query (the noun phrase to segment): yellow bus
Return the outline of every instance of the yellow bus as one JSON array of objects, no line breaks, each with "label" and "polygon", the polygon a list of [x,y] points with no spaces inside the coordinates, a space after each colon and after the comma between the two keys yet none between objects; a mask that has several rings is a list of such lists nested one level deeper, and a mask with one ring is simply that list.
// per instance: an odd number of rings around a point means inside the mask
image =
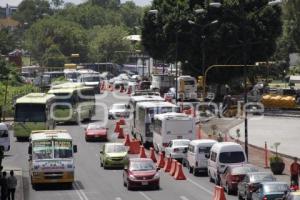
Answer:
[{"label": "yellow bus", "polygon": [[77,151],[77,146],[73,144],[72,138],[70,134],[65,130],[38,130],[31,133],[28,150],[29,158],[29,170],[31,181],[33,187],[41,184],[54,183],[64,183],[71,186],[74,181],[74,174],[75,168],[74,159],[74,155]]}]

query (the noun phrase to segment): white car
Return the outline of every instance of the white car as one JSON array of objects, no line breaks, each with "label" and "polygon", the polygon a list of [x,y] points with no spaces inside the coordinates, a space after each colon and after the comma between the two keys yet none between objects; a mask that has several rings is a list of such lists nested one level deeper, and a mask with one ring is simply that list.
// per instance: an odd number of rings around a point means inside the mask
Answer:
[{"label": "white car", "polygon": [[165,149],[165,153],[167,157],[170,157],[178,160],[182,160],[186,158],[188,146],[190,142],[190,140],[186,139],[173,139],[175,140],[171,140],[167,147]]},{"label": "white car", "polygon": [[128,104],[124,103],[116,103],[112,105],[109,110],[108,115],[108,119],[116,119],[121,117],[128,118],[130,115],[130,108]]}]

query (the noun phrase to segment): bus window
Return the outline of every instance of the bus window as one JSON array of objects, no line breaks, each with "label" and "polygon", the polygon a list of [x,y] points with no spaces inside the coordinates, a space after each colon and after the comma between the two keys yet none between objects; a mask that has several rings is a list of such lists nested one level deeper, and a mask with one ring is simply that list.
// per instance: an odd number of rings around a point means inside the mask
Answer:
[{"label": "bus window", "polygon": [[40,159],[51,159],[52,157],[52,142],[50,141],[37,141],[33,143],[32,153],[33,155],[33,160]]},{"label": "bus window", "polygon": [[54,158],[72,158],[72,146],[71,141],[54,141]]}]

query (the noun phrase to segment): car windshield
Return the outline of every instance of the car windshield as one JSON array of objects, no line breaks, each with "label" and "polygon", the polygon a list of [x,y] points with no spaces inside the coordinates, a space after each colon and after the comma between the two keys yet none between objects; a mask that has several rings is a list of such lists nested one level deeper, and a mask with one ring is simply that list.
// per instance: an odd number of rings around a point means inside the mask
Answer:
[{"label": "car windshield", "polygon": [[130,170],[133,171],[148,171],[155,170],[155,168],[153,162],[131,162],[130,166]]},{"label": "car windshield", "polygon": [[222,163],[240,163],[245,161],[245,157],[243,152],[241,151],[237,151],[235,152],[224,152],[220,153],[220,156],[219,161]]},{"label": "car windshield", "polygon": [[251,176],[250,179],[251,182],[257,182],[270,181],[274,181],[275,179],[272,174],[255,174]]},{"label": "car windshield", "polygon": [[199,147],[199,148],[198,152],[201,153],[209,153],[211,148],[212,147]]},{"label": "car windshield", "polygon": [[107,145],[106,148],[106,153],[115,153],[126,152],[126,150],[125,146],[121,145]]},{"label": "car windshield", "polygon": [[191,141],[186,140],[188,141],[173,141],[174,146],[188,146],[190,142]]},{"label": "car windshield", "polygon": [[245,174],[249,172],[257,172],[258,170],[253,166],[243,166],[239,167],[233,167],[232,170],[232,174],[234,175]]},{"label": "car windshield", "polygon": [[289,188],[287,184],[267,184],[263,186],[263,189],[265,193],[273,193],[280,192],[284,192],[289,190]]},{"label": "car windshield", "polygon": [[89,124],[87,129],[92,130],[96,130],[103,129],[103,126],[101,126],[98,124]]},{"label": "car windshield", "polygon": [[117,104],[113,105],[112,109],[125,109],[125,105],[123,104]]},{"label": "car windshield", "polygon": [[54,141],[54,158],[72,158],[72,145],[71,141]]}]

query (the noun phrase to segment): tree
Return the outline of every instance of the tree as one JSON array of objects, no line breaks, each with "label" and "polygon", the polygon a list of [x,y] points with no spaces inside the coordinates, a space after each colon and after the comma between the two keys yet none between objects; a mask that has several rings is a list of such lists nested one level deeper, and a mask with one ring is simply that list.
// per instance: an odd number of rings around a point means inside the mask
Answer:
[{"label": "tree", "polygon": [[121,63],[125,61],[126,57],[131,51],[131,46],[129,41],[123,38],[129,34],[124,27],[107,25],[103,27],[95,27],[91,32],[89,38],[90,38],[89,47],[89,57],[91,61],[96,62],[108,62],[108,61],[112,62]]},{"label": "tree", "polygon": [[51,9],[49,1],[45,0],[23,0],[18,7],[17,11],[13,16],[14,18],[22,23],[26,23],[30,25],[31,25],[36,21],[46,16],[52,15],[53,13]]},{"label": "tree", "polygon": [[123,3],[120,8],[120,12],[122,17],[122,20],[125,26],[132,28],[132,32],[136,34],[137,32],[137,30],[135,30],[141,26],[141,25],[143,13],[143,8],[135,5],[135,3],[130,1],[126,1],[128,2]]},{"label": "tree", "polygon": [[16,41],[14,37],[13,32],[8,30],[9,29],[1,29],[0,32],[0,55],[3,54],[7,54],[11,51],[16,47]]},{"label": "tree", "polygon": [[121,1],[119,0],[89,0],[87,1],[93,4],[98,5],[105,8],[113,8],[115,9],[119,7],[121,3]]},{"label": "tree", "polygon": [[59,48],[55,43],[48,48],[43,56],[43,60],[44,66],[48,67],[59,68],[63,68],[65,63],[67,59],[66,58],[62,53]]},{"label": "tree", "polygon": [[31,53],[32,57],[37,60],[41,64],[43,64],[43,56],[46,52],[52,45],[56,45],[60,51],[64,56],[69,57],[73,53],[79,53],[81,62],[85,61],[87,57],[87,40],[86,33],[83,29],[79,24],[73,22],[67,21],[61,18],[49,17],[49,18],[41,20],[32,25],[26,33],[25,43],[27,48]]},{"label": "tree", "polygon": [[[206,14],[193,14],[195,9],[204,7],[204,0],[199,1],[177,0],[154,0],[151,9],[158,9],[157,16],[147,12],[144,14],[142,37],[143,44],[150,55],[157,59],[167,58],[166,60],[174,62],[176,60],[184,63],[183,67],[184,73],[200,74],[203,68],[214,64],[252,64],[259,60],[265,60],[271,56],[275,50],[277,37],[281,34],[281,11],[279,6],[273,7],[267,5],[268,0],[246,0],[244,12],[241,8],[240,1],[234,0],[223,0],[221,8],[210,8]],[[223,70],[213,76],[215,80],[222,81],[232,78],[235,74],[240,76],[241,70],[237,70],[226,74]],[[246,48],[247,62],[244,63],[243,57],[244,51],[243,46],[246,42]],[[202,47],[205,51],[205,66],[201,66],[202,60]],[[211,26],[206,25],[216,19],[218,20],[218,24]],[[192,25],[187,22],[191,19],[198,25]],[[176,37],[178,42],[176,44]]]},{"label": "tree", "polygon": [[64,0],[52,0],[51,3],[55,8],[57,8],[63,5],[64,4]]}]

